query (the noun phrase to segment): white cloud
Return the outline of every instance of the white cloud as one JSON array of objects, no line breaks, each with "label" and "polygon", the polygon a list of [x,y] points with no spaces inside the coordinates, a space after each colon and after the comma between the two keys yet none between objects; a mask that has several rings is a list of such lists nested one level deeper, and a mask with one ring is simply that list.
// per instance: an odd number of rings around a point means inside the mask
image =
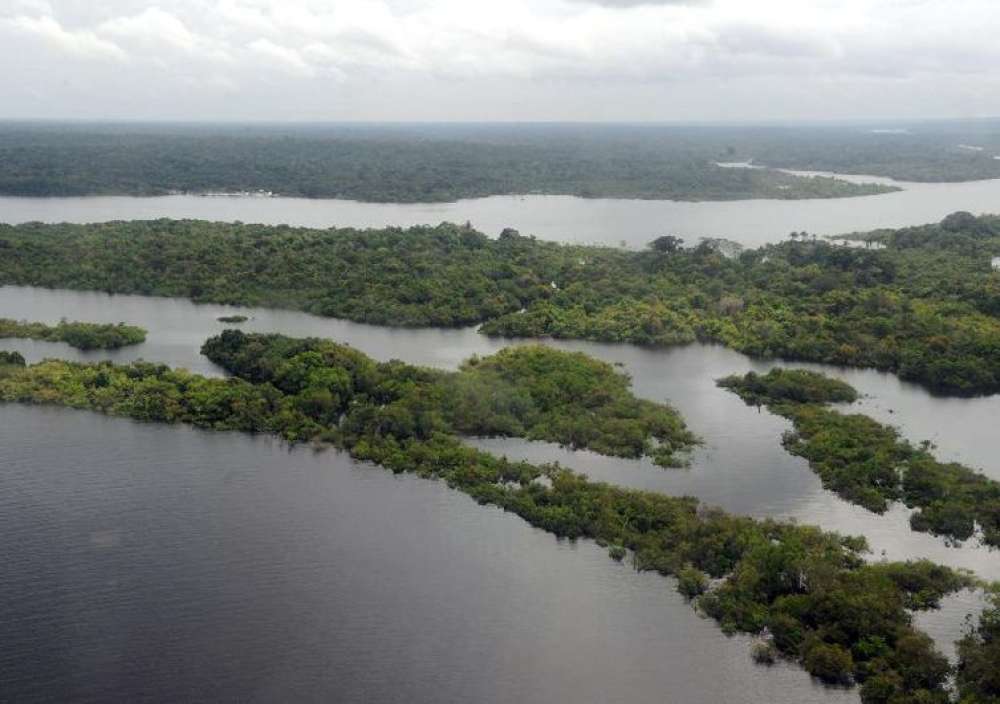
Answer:
[{"label": "white cloud", "polygon": [[259,38],[246,45],[250,51],[268,60],[271,65],[279,67],[293,73],[308,77],[314,76],[316,72],[315,67],[305,60],[297,50],[282,46],[264,38]]},{"label": "white cloud", "polygon": [[0,23],[11,29],[16,33],[21,33],[36,37],[49,46],[63,52],[80,57],[124,60],[128,57],[125,52],[113,42],[98,37],[94,32],[87,30],[70,31],[64,28],[52,16],[40,15],[35,17],[22,15],[7,19],[0,19]]},{"label": "white cloud", "polygon": [[[52,54],[33,50],[42,44],[64,55],[129,63],[127,69],[87,76],[94,90],[114,91],[127,70],[137,83],[155,70],[159,92],[187,96],[193,76],[208,75],[246,102],[247,115],[273,109],[272,100],[260,105],[246,87],[254,82],[277,86],[291,74],[302,91],[285,84],[284,100],[312,105],[331,76],[343,85],[351,98],[336,105],[389,104],[393,98],[374,94],[392,84],[400,111],[414,107],[406,88],[417,85],[439,96],[451,92],[480,97],[483,113],[463,116],[490,119],[496,83],[524,97],[518,105],[530,118],[587,119],[578,107],[583,97],[615,92],[622,117],[651,109],[650,91],[668,91],[675,100],[659,119],[674,119],[696,104],[707,118],[732,115],[731,95],[764,91],[773,116],[797,114],[807,89],[818,113],[826,116],[847,105],[866,107],[874,94],[881,115],[902,107],[920,90],[961,101],[974,94],[977,111],[985,104],[1000,114],[1000,95],[990,97],[1000,59],[1000,16],[993,0],[761,0],[507,0],[498,3],[467,0],[170,0],[0,0],[0,29],[18,41],[0,43],[0,61],[32,67],[35,75],[55,72],[70,78],[85,68],[68,63],[52,66]],[[7,75],[0,87],[17,80]],[[407,114],[377,116],[405,119]],[[714,87],[725,83],[729,94]]]},{"label": "white cloud", "polygon": [[232,60],[231,55],[218,41],[193,33],[181,20],[157,7],[149,7],[138,14],[118,17],[101,23],[96,30],[98,34],[111,36],[121,41],[138,43],[147,46],[167,45],[185,53],[213,60],[226,61]]}]

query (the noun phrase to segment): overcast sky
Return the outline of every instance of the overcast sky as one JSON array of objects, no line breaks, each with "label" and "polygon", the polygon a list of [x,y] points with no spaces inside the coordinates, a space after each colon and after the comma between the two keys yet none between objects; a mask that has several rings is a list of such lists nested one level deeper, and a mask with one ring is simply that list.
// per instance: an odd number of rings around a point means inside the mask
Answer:
[{"label": "overcast sky", "polygon": [[994,0],[560,0],[141,0],[0,0],[0,117],[307,120],[591,120],[662,121],[958,117],[1000,116],[1000,2]]}]

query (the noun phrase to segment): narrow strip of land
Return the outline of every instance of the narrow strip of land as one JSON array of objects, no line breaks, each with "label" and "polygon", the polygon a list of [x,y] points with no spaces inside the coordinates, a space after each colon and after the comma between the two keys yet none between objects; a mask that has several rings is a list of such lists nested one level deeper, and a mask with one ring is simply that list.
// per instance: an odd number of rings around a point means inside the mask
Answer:
[{"label": "narrow strip of land", "polygon": [[783,445],[792,453],[806,459],[826,487],[845,499],[877,513],[883,513],[891,503],[899,501],[916,510],[909,520],[914,530],[940,535],[957,542],[971,538],[979,528],[983,544],[1000,548],[1000,483],[957,463],[943,463],[934,458],[927,443],[916,447],[900,437],[898,431],[861,414],[845,414],[825,406],[831,403],[854,402],[857,392],[847,384],[811,371],[775,368],[763,376],[752,372],[719,380],[719,385],[736,393],[748,404],[762,406],[792,421],[794,431],[783,437]]},{"label": "narrow strip of land", "polygon": [[47,341],[64,342],[75,348],[83,350],[106,349],[116,349],[145,342],[146,329],[121,323],[115,324],[102,324],[64,320],[53,326],[38,322],[19,321],[8,319],[0,319],[0,338],[26,338]]}]

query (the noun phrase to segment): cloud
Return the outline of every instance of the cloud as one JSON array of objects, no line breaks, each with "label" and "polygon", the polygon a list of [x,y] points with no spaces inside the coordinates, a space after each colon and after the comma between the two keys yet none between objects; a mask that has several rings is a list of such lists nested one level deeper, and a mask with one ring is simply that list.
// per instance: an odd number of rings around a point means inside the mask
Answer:
[{"label": "cloud", "polygon": [[45,44],[62,52],[84,58],[96,58],[123,61],[127,59],[127,54],[113,42],[98,37],[94,32],[87,30],[70,31],[65,29],[51,16],[43,15],[35,17],[22,15],[13,18],[0,20],[0,24],[5,25],[16,33],[21,33],[41,39]]},{"label": "cloud", "polygon": [[246,45],[250,51],[268,60],[271,65],[280,67],[294,74],[309,77],[316,75],[315,67],[305,60],[299,52],[293,49],[279,45],[265,38],[259,38]]},{"label": "cloud", "polygon": [[[993,0],[963,0],[961,13],[947,0],[511,0],[489,3],[463,0],[89,0],[0,0],[0,62],[39,77],[58,75],[92,87],[96,104],[107,104],[124,80],[140,85],[155,71],[157,95],[188,98],[193,86],[227,86],[250,116],[277,109],[275,102],[309,105],[322,114],[324,88],[332,77],[345,87],[336,111],[347,105],[379,105],[380,116],[402,119],[425,106],[425,95],[435,94],[442,118],[455,115],[447,96],[480,119],[492,119],[492,106],[504,97],[498,88],[522,96],[509,107],[533,118],[588,119],[586,99],[610,109],[602,95],[620,95],[614,108],[624,117],[652,109],[654,95],[669,95],[659,119],[671,119],[696,108],[709,116],[732,115],[731,95],[767,95],[763,104],[777,116],[800,109],[806,88],[823,116],[846,106],[867,111],[873,94],[884,115],[922,91],[944,101],[946,96],[1000,107],[993,67],[1000,65],[1000,17]],[[255,97],[249,86],[283,88],[283,96]],[[16,86],[17,72],[0,75],[0,88]],[[108,60],[119,62],[115,71],[99,68]],[[66,62],[64,56],[87,58],[86,62]],[[289,75],[302,92],[294,95]],[[65,93],[67,105],[79,98]]]},{"label": "cloud", "polygon": [[166,45],[189,54],[220,61],[229,61],[233,58],[217,41],[195,34],[181,20],[157,7],[150,7],[138,14],[114,18],[101,23],[96,29],[97,34],[115,37],[118,41],[135,42],[147,46],[154,45]]}]

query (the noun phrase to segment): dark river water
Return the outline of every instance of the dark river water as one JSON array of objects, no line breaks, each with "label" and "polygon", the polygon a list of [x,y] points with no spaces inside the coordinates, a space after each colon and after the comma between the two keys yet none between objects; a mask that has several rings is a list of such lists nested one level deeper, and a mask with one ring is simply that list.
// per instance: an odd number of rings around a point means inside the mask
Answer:
[{"label": "dark river water", "polygon": [[994,212],[1000,207],[1000,179],[957,183],[912,183],[868,176],[840,176],[846,180],[888,183],[903,187],[901,192],[854,198],[794,200],[759,200],[694,202],[615,199],[585,199],[569,196],[500,196],[431,204],[369,203],[330,199],[169,196],[160,197],[0,198],[0,222],[94,222],[171,217],[322,227],[377,227],[469,221],[480,230],[494,236],[507,226],[548,240],[641,247],[659,235],[674,234],[694,243],[702,236],[723,237],[751,246],[782,240],[793,230],[828,235],[887,227],[899,227],[937,221],[953,211]]},{"label": "dark river water", "polygon": [[[270,438],[144,424],[63,409],[0,405],[0,634],[0,700],[130,700],[418,702],[857,702],[857,693],[820,687],[795,667],[759,668],[750,663],[746,638],[728,638],[675,595],[672,581],[614,563],[595,544],[564,542],[436,483],[361,465],[338,453],[287,447]],[[873,559],[926,557],[1000,580],[1000,554],[969,544],[960,548],[909,530],[905,508],[877,517],[826,492],[803,461],[787,454],[779,443],[787,421],[751,408],[713,384],[721,375],[772,366],[719,347],[699,345],[664,350],[581,342],[549,342],[622,364],[641,396],[672,403],[706,443],[692,455],[690,469],[677,470],[523,441],[481,439],[469,441],[508,456],[559,461],[602,481],[693,496],[735,512],[783,517],[869,538]],[[137,323],[150,330],[147,343],[116,352],[81,353],[63,344],[4,339],[0,348],[20,350],[28,359],[151,359],[213,375],[221,372],[197,353],[202,340],[224,328],[215,318],[236,309],[172,299],[1,287],[0,316],[52,322],[66,319]],[[1000,479],[999,397],[944,400],[880,372],[823,368],[867,394],[856,408],[898,426],[910,440],[934,439],[941,457],[962,461]],[[487,354],[513,342],[486,338],[471,330],[395,330],[266,309],[239,309],[252,317],[243,329],[331,337],[373,355],[450,369],[472,354]],[[948,650],[980,598],[965,592],[918,621]]]}]

